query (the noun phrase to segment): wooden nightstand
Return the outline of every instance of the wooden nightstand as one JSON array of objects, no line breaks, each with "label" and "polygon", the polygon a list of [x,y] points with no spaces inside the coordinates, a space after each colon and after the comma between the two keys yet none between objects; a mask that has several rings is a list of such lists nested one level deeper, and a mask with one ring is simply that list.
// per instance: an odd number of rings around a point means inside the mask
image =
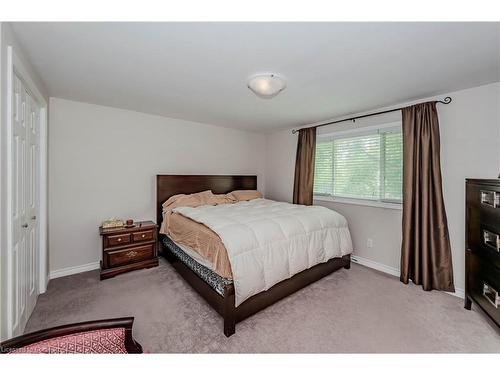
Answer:
[{"label": "wooden nightstand", "polygon": [[130,228],[125,227],[104,229],[100,226],[99,231],[103,239],[102,246],[102,252],[101,271],[100,276],[101,280],[113,277],[122,273],[134,270],[158,266],[157,245],[157,225],[151,221],[145,221],[143,222],[136,222],[134,227]]}]

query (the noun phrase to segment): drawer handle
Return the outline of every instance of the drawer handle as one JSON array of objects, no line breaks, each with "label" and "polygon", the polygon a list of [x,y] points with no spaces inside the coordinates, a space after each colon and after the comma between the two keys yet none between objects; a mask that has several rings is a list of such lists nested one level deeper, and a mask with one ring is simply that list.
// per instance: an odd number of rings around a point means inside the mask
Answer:
[{"label": "drawer handle", "polygon": [[483,230],[483,241],[485,245],[497,251],[498,252],[500,252],[500,237],[499,235],[484,229]]},{"label": "drawer handle", "polygon": [[117,241],[117,242],[121,242],[122,240],[122,238],[118,238]]},{"label": "drawer handle", "polygon": [[146,234],[142,234],[141,237],[141,238],[145,238],[146,236]]},{"label": "drawer handle", "polygon": [[496,208],[500,207],[500,195],[498,192],[490,191],[485,191],[483,190],[480,192],[481,196],[481,204],[487,205]]},{"label": "drawer handle", "polygon": [[132,250],[133,251],[130,251],[127,253],[126,254],[127,257],[132,258],[136,256],[137,256],[138,253],[137,252]]},{"label": "drawer handle", "polygon": [[500,298],[497,290],[496,290],[485,282],[483,282],[483,296],[497,309],[500,304]]}]

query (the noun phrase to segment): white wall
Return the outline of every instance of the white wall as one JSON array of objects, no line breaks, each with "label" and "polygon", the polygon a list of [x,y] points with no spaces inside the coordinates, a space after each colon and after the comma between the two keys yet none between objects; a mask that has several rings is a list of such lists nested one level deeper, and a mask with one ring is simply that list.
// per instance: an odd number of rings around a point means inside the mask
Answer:
[{"label": "white wall", "polygon": [[[443,184],[443,190],[448,218],[456,288],[464,288],[465,205],[465,178],[496,178],[500,170],[500,123],[499,112],[500,82],[438,96],[438,100],[448,95],[454,99],[450,105],[438,105],[441,135],[441,153]],[[401,210],[316,201],[315,203],[337,210],[348,219],[354,243],[354,254],[399,270],[401,235]],[[269,198],[287,201],[292,201],[294,169],[297,136],[286,130],[269,135],[267,144],[268,156],[266,171],[266,194]],[[366,243],[368,238],[373,238],[373,248],[367,248]],[[330,129],[346,128],[354,125],[347,123]],[[355,126],[363,126],[363,121],[357,121]],[[436,99],[424,98],[416,102]],[[324,128],[320,132],[329,131]]]},{"label": "white wall", "polygon": [[97,228],[103,219],[113,217],[155,220],[155,184],[156,174],[257,174],[259,189],[264,190],[266,146],[264,135],[107,107],[59,99],[50,98],[49,139],[49,262],[51,271],[98,262],[101,258],[101,243]]},{"label": "white wall", "polygon": [[6,292],[7,279],[6,270],[6,262],[4,261],[7,257],[6,236],[6,189],[7,185],[6,172],[7,167],[6,162],[6,140],[7,118],[7,50],[8,46],[12,46],[15,53],[22,62],[28,73],[43,96],[48,100],[48,96],[43,83],[32,67],[24,52],[17,41],[12,31],[10,24],[4,22],[0,22],[0,126],[0,207],[0,286],[0,340],[6,337],[6,319],[5,302],[7,299]]}]

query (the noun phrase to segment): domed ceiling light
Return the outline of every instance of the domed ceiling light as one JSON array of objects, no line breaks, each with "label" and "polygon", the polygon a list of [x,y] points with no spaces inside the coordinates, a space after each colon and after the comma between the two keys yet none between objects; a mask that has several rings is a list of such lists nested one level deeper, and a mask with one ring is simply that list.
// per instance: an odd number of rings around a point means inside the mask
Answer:
[{"label": "domed ceiling light", "polygon": [[286,88],[286,83],[283,79],[279,77],[274,74],[260,74],[256,75],[249,79],[247,86],[251,90],[258,96],[262,98],[267,99],[274,97]]}]

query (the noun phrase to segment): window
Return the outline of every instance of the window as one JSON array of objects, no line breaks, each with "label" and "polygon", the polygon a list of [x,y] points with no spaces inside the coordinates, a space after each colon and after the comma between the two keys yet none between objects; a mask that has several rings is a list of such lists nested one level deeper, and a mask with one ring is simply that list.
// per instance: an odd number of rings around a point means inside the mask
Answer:
[{"label": "window", "polygon": [[314,194],[326,196],[397,203],[402,202],[402,161],[403,155],[401,126],[393,124],[367,130],[358,130],[325,136],[318,136],[316,150],[314,188]]}]

